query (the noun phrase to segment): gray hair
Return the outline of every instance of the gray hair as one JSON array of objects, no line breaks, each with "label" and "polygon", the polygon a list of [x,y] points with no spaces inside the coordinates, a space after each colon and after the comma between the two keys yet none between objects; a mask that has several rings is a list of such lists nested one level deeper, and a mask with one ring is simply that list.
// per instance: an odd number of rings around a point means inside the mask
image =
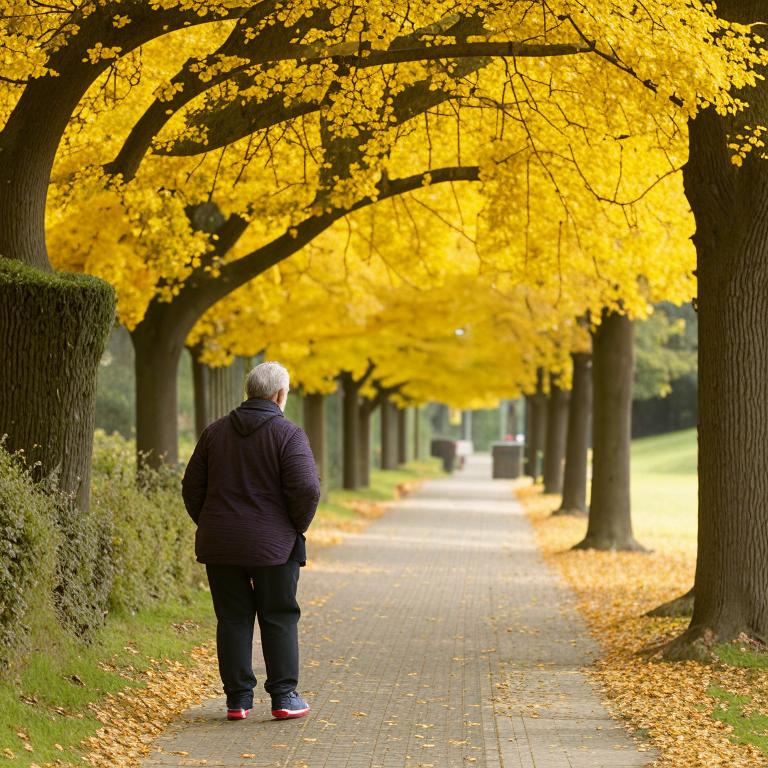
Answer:
[{"label": "gray hair", "polygon": [[289,390],[289,374],[285,367],[276,362],[264,362],[254,367],[248,374],[246,381],[247,398],[271,399],[280,389]]}]

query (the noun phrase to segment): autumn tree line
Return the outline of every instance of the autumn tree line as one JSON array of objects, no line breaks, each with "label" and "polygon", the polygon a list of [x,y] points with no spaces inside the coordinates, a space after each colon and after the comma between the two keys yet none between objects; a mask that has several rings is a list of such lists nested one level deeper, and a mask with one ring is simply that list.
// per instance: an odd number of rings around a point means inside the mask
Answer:
[{"label": "autumn tree line", "polygon": [[[345,382],[349,472],[354,475],[365,401],[390,388],[404,402],[447,401],[466,408],[485,397],[530,396],[530,443],[540,439],[542,394],[548,391],[549,431],[566,418],[559,391],[572,387],[571,404],[584,403],[592,338],[594,472],[586,547],[633,547],[627,494],[632,319],[645,317],[656,301],[695,302],[699,319],[699,550],[691,625],[666,651],[670,657],[701,656],[712,643],[744,634],[760,640],[768,637],[767,501],[768,314],[765,310],[767,167],[763,155],[768,93],[762,73],[768,53],[760,32],[766,12],[758,0],[724,0],[720,3],[541,0],[382,3],[203,0],[75,0],[48,7],[8,0],[0,16],[0,83],[0,428],[11,451],[23,450],[40,478],[50,478],[87,509],[97,367],[117,310],[136,350],[137,450],[150,461],[175,463],[178,455],[176,374],[185,345],[207,365],[264,352],[290,364],[305,391],[322,394],[340,374]],[[569,408],[564,510],[579,509],[583,499],[585,410]]]}]

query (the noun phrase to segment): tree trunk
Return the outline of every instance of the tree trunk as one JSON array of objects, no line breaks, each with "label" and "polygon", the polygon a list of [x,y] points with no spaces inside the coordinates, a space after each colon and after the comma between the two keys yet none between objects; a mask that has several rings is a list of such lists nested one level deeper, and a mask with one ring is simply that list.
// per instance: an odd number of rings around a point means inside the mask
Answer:
[{"label": "tree trunk", "polygon": [[229,366],[212,367],[198,360],[199,350],[189,349],[192,358],[195,419],[195,429],[198,437],[209,424],[228,414],[244,400],[244,379],[243,358],[237,357]]},{"label": "tree trunk", "polygon": [[[732,163],[728,140],[746,124],[765,125],[768,118],[768,84],[764,81],[740,95],[751,104],[747,112],[730,119],[718,117],[710,107],[690,123],[690,156],[684,171],[685,190],[696,220],[699,336],[699,506],[698,549],[693,616],[687,632],[666,651],[669,657],[708,655],[710,645],[744,635],[764,641],[768,640],[768,406],[768,166],[755,149],[738,169]],[[725,0],[718,4],[718,16],[746,23],[765,20],[764,2]]]},{"label": "tree trunk", "polygon": [[309,440],[323,491],[324,496],[327,492],[325,435],[325,396],[320,393],[305,394],[303,401],[304,428]]},{"label": "tree trunk", "polygon": [[0,436],[7,435],[5,448],[10,451],[22,450],[30,466],[40,462],[33,472],[38,479],[54,475],[58,486],[66,494],[73,496],[80,509],[88,509],[90,487],[90,469],[95,412],[96,374],[114,319],[115,300],[113,290],[104,282],[87,276],[42,272],[11,260],[0,259],[0,349],[4,350],[0,370]]},{"label": "tree trunk", "polygon": [[559,387],[556,376],[550,376],[550,393],[547,406],[547,425],[545,441],[543,478],[545,494],[558,494],[562,492],[569,404],[569,393]]},{"label": "tree trunk", "polygon": [[421,452],[420,442],[421,438],[420,431],[421,433],[421,408],[415,405],[414,410],[413,450],[413,457],[414,461],[419,461]]},{"label": "tree trunk", "polygon": [[397,426],[398,444],[398,465],[405,465],[408,461],[408,408],[398,408],[397,411],[398,422]]},{"label": "tree trunk", "polygon": [[359,448],[359,471],[360,487],[370,487],[371,459],[371,419],[373,411],[375,407],[371,400],[366,398],[360,403],[359,414],[360,423],[359,436],[360,443]]},{"label": "tree trunk", "polygon": [[516,440],[518,433],[518,419],[517,415],[518,409],[517,401],[513,400],[508,400],[507,405],[506,421],[502,439]]},{"label": "tree trunk", "polygon": [[63,274],[51,275],[45,240],[46,200],[54,158],[74,108],[100,70],[64,49],[52,54],[60,63],[52,69],[67,76],[43,76],[29,80],[0,132],[0,346],[3,355],[0,370],[0,436],[7,433],[6,448],[23,451],[30,463],[41,462],[34,472],[38,478],[55,474],[61,491],[73,496],[81,509],[88,507],[97,370],[114,318],[115,297],[111,286],[96,279]]},{"label": "tree trunk", "polygon": [[572,353],[573,368],[572,387],[569,407],[565,467],[563,485],[563,494],[561,506],[554,514],[583,516],[587,514],[586,499],[589,435],[592,416],[592,353]]},{"label": "tree trunk", "polygon": [[397,460],[398,443],[397,436],[397,414],[393,403],[385,395],[381,402],[381,468],[385,470],[392,470],[397,468],[398,461]]},{"label": "tree trunk", "polygon": [[472,410],[464,410],[461,414],[461,439],[465,441],[472,441]]},{"label": "tree trunk", "polygon": [[156,468],[165,463],[173,466],[178,463],[178,406],[177,385],[179,361],[184,346],[183,337],[163,333],[161,329],[146,321],[131,332],[135,353],[137,458],[140,464]]},{"label": "tree trunk", "polygon": [[209,367],[209,374],[208,379],[210,418],[213,421],[227,415],[235,408],[240,405],[244,398],[244,379],[242,358],[237,357],[229,366]]},{"label": "tree trunk", "polygon": [[436,404],[432,418],[433,428],[433,437],[447,437],[450,428],[449,419],[449,411],[448,406],[441,404]]},{"label": "tree trunk", "polygon": [[528,430],[526,437],[526,474],[534,479],[534,482],[538,481],[540,470],[539,454],[544,448],[546,432],[547,404],[547,399],[543,389],[544,372],[540,368],[537,372],[537,385],[536,392],[527,398],[528,412],[527,424]]},{"label": "tree trunk", "polygon": [[628,317],[612,312],[604,312],[601,323],[593,335],[593,379],[594,397],[593,426],[593,465],[591,499],[587,536],[574,548],[608,550],[643,550],[632,534],[630,496],[630,454],[632,389],[634,365],[633,324]]},{"label": "tree trunk", "polygon": [[197,350],[189,347],[192,371],[194,414],[195,436],[198,441],[204,429],[210,424],[208,407],[207,406],[207,377],[208,369],[206,365],[199,361]]},{"label": "tree trunk", "polygon": [[346,372],[341,375],[341,382],[343,390],[343,489],[354,490],[360,488],[360,463],[358,454],[360,442],[359,393],[359,386],[350,374]]},{"label": "tree trunk", "polygon": [[650,617],[683,617],[692,615],[694,603],[694,590],[692,587],[688,592],[681,596],[663,604],[644,614]]}]

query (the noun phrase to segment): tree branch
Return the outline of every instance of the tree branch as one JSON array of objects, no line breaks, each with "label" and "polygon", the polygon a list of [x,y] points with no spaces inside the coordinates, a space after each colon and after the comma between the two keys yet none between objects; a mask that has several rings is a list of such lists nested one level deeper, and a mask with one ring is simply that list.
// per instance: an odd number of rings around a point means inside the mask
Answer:
[{"label": "tree branch", "polygon": [[348,208],[337,208],[319,215],[309,217],[263,246],[236,260],[220,267],[217,278],[204,270],[198,270],[189,277],[174,301],[174,305],[182,305],[190,330],[199,317],[217,302],[268,269],[297,252],[313,239],[347,214],[364,208],[376,202],[433,184],[462,181],[479,181],[480,173],[478,166],[453,166],[440,168],[394,180],[384,179],[379,183],[379,194],[375,197],[362,198]]}]

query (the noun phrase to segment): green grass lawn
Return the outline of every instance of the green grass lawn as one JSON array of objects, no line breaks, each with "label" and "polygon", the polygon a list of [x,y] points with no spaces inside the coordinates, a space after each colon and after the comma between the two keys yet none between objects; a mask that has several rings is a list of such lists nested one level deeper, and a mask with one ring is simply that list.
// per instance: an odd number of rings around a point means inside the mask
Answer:
[{"label": "green grass lawn", "polygon": [[396,470],[372,470],[370,487],[353,491],[332,488],[318,510],[319,519],[343,521],[357,517],[352,505],[358,501],[382,502],[394,499],[397,486],[416,481],[444,475],[439,459],[431,459],[414,461]]},{"label": "green grass lawn", "polygon": [[[632,491],[633,519],[638,539],[652,546],[663,539],[665,549],[689,550],[695,554],[697,522],[697,445],[695,429],[633,441],[632,454]],[[731,737],[736,742],[753,744],[768,755],[768,713],[763,713],[756,708],[750,696],[738,695],[714,683],[707,692],[717,703],[710,715],[734,728]],[[745,670],[745,675],[756,684],[762,684],[768,672],[768,654],[735,643],[721,645],[715,648],[715,656],[725,664]]]},{"label": "green grass lawn", "polygon": [[695,430],[687,430],[633,441],[631,459],[631,479],[633,522],[637,539],[652,548],[659,539],[680,549],[695,548],[697,525],[697,439]]},{"label": "green grass lawn", "polygon": [[[23,669],[0,680],[0,765],[24,767],[58,760],[78,762],[78,744],[101,727],[89,708],[107,695],[142,684],[126,678],[121,672],[148,669],[151,660],[181,661],[190,649],[215,637],[215,624],[208,591],[200,588],[189,601],[166,604],[128,616],[110,616],[105,627],[90,645],[74,640],[54,625],[39,640]],[[429,460],[411,463],[396,471],[372,470],[370,488],[354,491],[332,490],[318,511],[318,520],[331,522],[354,519],[357,515],[352,506],[355,501],[381,502],[395,499],[397,485],[442,474],[439,460]],[[33,751],[24,748],[27,743]]]},{"label": "green grass lawn", "polygon": [[[140,612],[131,616],[113,616],[91,645],[73,639],[54,626],[45,636],[45,646],[34,649],[23,669],[13,679],[0,681],[0,765],[27,766],[56,760],[77,761],[79,743],[98,729],[100,724],[92,715],[89,705],[99,702],[104,696],[140,684],[123,676],[120,671],[147,669],[151,660],[182,660],[188,650],[210,639],[215,631],[209,594],[201,589],[193,594],[189,602],[176,602]],[[174,625],[184,625],[182,632],[175,629]]]}]

